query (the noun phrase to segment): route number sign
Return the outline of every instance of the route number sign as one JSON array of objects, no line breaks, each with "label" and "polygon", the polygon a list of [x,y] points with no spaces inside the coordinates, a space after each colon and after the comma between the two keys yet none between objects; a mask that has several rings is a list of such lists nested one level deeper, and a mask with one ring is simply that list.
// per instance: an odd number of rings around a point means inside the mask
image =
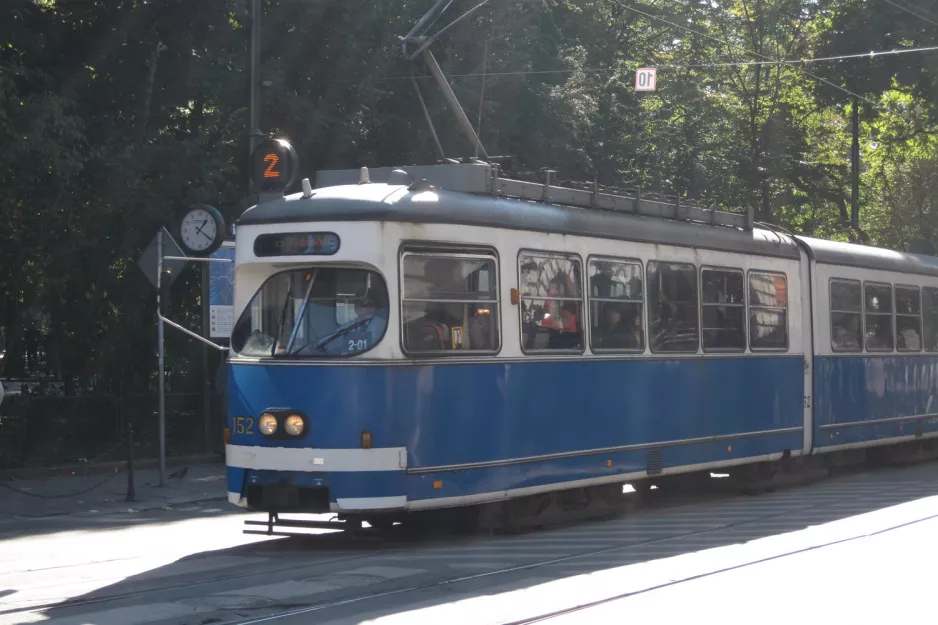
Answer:
[{"label": "route number sign", "polygon": [[656,68],[638,68],[636,72],[635,91],[655,91],[656,87]]},{"label": "route number sign", "polygon": [[263,192],[270,192],[281,191],[290,185],[295,179],[298,169],[298,160],[295,150],[285,139],[268,139],[259,144],[252,155],[253,163],[252,177],[257,190]]}]

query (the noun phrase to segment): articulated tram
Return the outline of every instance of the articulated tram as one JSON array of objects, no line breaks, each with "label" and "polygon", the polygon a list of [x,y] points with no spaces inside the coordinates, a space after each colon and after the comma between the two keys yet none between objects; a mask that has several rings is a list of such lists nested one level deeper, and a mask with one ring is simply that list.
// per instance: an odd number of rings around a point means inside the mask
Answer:
[{"label": "articulated tram", "polygon": [[826,241],[752,227],[751,217],[587,191],[508,181],[483,162],[388,171],[323,172],[313,189],[263,202],[247,210],[237,223],[234,325],[229,366],[227,484],[230,503],[266,512],[328,512],[378,525],[420,510],[468,506],[564,491],[598,489],[675,474],[770,463],[933,437],[938,433],[938,411],[933,404],[938,374],[938,258]]}]

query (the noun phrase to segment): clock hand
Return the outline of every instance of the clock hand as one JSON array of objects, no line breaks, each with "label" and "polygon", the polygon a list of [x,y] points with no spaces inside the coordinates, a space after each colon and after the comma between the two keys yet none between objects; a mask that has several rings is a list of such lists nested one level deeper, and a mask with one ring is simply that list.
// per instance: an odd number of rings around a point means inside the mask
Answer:
[{"label": "clock hand", "polygon": [[202,228],[207,224],[208,220],[206,220],[202,222],[201,226],[197,227],[196,229],[197,233],[198,233],[210,240],[212,239],[207,234],[202,231]]}]

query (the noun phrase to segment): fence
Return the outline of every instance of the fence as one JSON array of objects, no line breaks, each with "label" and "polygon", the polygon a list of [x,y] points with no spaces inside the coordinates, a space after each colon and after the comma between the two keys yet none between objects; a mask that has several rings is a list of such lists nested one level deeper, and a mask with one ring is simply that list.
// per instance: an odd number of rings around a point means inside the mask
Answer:
[{"label": "fence", "polygon": [[[123,438],[127,424],[133,424],[136,458],[154,458],[158,456],[159,438],[158,395],[146,394],[75,396],[8,396],[0,406],[0,469],[49,466],[124,459],[126,453]],[[224,426],[224,394],[212,393],[209,397],[209,415],[205,414],[203,393],[170,393],[165,396],[167,457],[200,453],[223,453],[222,430]]]}]

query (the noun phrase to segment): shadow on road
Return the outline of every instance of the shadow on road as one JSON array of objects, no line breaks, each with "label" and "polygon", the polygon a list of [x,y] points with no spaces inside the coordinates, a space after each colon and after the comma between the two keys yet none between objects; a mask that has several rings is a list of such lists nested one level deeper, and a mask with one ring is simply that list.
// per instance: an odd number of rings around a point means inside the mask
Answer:
[{"label": "shadow on road", "polygon": [[[318,606],[323,609],[305,614],[300,622],[322,622],[394,614],[410,610],[419,602],[421,608],[528,587],[533,583],[518,572],[541,583],[792,532],[938,494],[938,464],[933,464],[837,477],[806,487],[754,496],[725,496],[716,501],[669,508],[644,510],[617,519],[511,536],[460,534],[428,537],[405,534],[358,538],[338,533],[285,538],[198,553],[41,611],[49,619],[77,618],[104,610],[126,609],[146,611],[149,603],[163,605],[158,621],[167,618],[192,625],[212,619],[235,620]],[[713,517],[726,509],[725,521],[702,530],[675,522],[681,514]],[[648,538],[635,537],[647,530]],[[673,536],[665,528],[674,526]]]}]

